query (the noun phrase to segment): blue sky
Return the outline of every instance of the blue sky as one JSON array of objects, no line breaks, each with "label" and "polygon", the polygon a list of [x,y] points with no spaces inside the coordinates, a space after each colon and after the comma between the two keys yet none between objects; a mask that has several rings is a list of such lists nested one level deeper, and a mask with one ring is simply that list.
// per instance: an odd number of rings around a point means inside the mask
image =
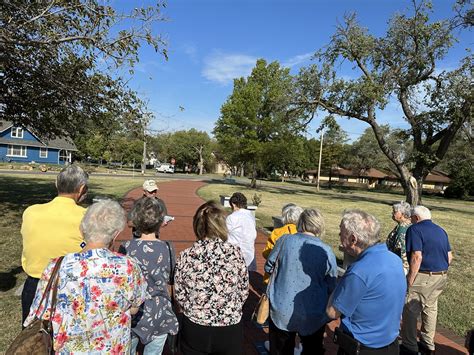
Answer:
[{"label": "blue sky", "polygon": [[[149,107],[156,117],[150,127],[159,131],[172,131],[194,128],[211,133],[220,112],[220,108],[232,91],[232,78],[249,75],[258,58],[265,58],[268,62],[276,60],[296,74],[301,66],[310,64],[311,55],[328,43],[337,23],[342,21],[344,14],[356,11],[361,24],[366,27],[375,35],[383,35],[387,27],[387,21],[394,12],[405,12],[412,2],[403,0],[205,0],[170,0],[164,12],[167,21],[155,24],[155,31],[163,36],[168,43],[169,61],[165,60],[150,48],[144,46],[140,51],[140,61],[135,68],[135,72],[129,79],[129,85],[139,93],[141,97],[149,102]],[[454,68],[465,53],[464,49],[471,46],[467,31],[463,31],[461,42],[455,46],[442,64],[443,68]],[[391,121],[393,126],[404,126],[400,111],[394,105],[390,105],[380,117],[381,121]],[[340,119],[340,123],[353,140],[368,126],[362,122]],[[434,18],[444,18],[451,15],[452,0],[434,1]],[[308,137],[315,135],[316,121],[308,133]]]}]

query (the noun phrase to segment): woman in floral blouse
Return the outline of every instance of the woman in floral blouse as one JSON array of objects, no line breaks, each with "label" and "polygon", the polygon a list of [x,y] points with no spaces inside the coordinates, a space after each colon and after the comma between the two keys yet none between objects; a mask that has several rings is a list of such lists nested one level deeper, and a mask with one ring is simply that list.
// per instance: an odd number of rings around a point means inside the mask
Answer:
[{"label": "woman in floral blouse", "polygon": [[170,276],[174,267],[174,253],[171,244],[157,239],[164,216],[163,206],[157,199],[149,197],[143,197],[135,202],[130,214],[130,218],[136,230],[141,232],[140,238],[128,241],[124,244],[120,251],[134,258],[140,267],[146,279],[148,295],[139,312],[134,318],[132,333],[132,353],[134,353],[139,341],[145,345],[143,355],[151,354],[158,355],[162,353],[168,334],[178,334],[178,321],[172,309],[171,300],[167,287],[171,283]]},{"label": "woman in floral blouse", "polygon": [[239,248],[227,242],[226,214],[215,202],[211,201],[204,204],[198,208],[193,220],[193,227],[197,240],[193,246],[183,251],[177,261],[175,280],[175,286],[176,298],[184,313],[181,337],[181,351],[185,354],[208,354],[212,353],[227,354],[243,354],[243,338],[241,321],[243,305],[248,295],[248,271],[241,252]]},{"label": "woman in floral blouse", "polygon": [[[87,246],[80,252],[65,255],[59,270],[59,280],[56,307],[52,315],[53,333],[53,346],[56,354],[87,353],[123,354],[130,352],[130,336],[131,316],[145,299],[146,285],[141,271],[132,259],[112,252],[109,248],[115,238],[125,226],[125,213],[117,202],[107,200],[96,203],[89,207],[81,222],[80,229]],[[35,318],[50,319],[51,310],[38,307],[56,260],[52,260],[43,273],[28,317],[23,325],[27,325]],[[51,300],[43,303],[51,305]]]},{"label": "woman in floral blouse", "polygon": [[405,237],[407,229],[411,224],[411,205],[403,201],[393,205],[392,218],[397,224],[393,230],[389,234],[386,241],[387,247],[388,249],[400,257],[402,261],[405,273],[406,275],[408,272],[409,266],[406,253]]}]

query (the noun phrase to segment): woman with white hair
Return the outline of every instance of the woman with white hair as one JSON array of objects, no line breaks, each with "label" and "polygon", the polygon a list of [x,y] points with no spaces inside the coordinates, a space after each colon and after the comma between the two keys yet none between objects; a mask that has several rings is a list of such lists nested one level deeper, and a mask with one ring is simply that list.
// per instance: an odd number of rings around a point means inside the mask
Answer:
[{"label": "woman with white hair", "polygon": [[303,354],[324,354],[323,341],[326,324],[329,320],[325,310],[329,296],[335,287],[337,275],[336,258],[331,248],[321,240],[325,230],[325,225],[323,217],[319,211],[314,209],[308,209],[303,211],[298,221],[297,226],[298,233],[290,235],[285,235],[278,239],[265,265],[265,269],[271,276],[267,292],[270,303],[269,336],[270,340],[270,354],[293,354],[296,334],[300,337],[303,350]]},{"label": "woman with white hair", "polygon": [[[131,314],[137,311],[146,296],[146,284],[140,269],[132,259],[115,253],[109,249],[117,236],[125,227],[125,213],[118,203],[110,200],[105,200],[94,204],[88,208],[80,224],[80,230],[87,244],[81,252],[65,255],[58,272],[59,281],[57,289],[56,306],[52,315],[53,335],[53,347],[55,352],[60,354],[79,353],[100,353],[121,354],[130,352],[130,336]],[[53,259],[43,272],[29,315],[24,324],[26,327],[35,317],[45,320],[51,318],[51,299],[43,303],[48,305],[48,309],[38,307],[52,271],[58,259]]]},{"label": "woman with white hair", "polygon": [[[263,257],[267,259],[275,245],[276,241],[282,236],[286,234],[293,234],[297,232],[296,225],[300,216],[303,211],[302,208],[292,203],[290,203],[282,207],[282,218],[283,226],[278,228],[274,229],[271,234],[268,238],[267,243],[262,253]],[[268,284],[270,276],[266,271],[263,278],[264,283]]]},{"label": "woman with white hair", "polygon": [[405,240],[406,231],[411,224],[411,206],[406,202],[402,201],[399,203],[397,203],[392,206],[392,218],[397,224],[394,228],[389,234],[386,241],[387,247],[388,249],[400,257],[403,263],[403,267],[406,275],[408,272],[408,268],[409,268],[406,251]]}]

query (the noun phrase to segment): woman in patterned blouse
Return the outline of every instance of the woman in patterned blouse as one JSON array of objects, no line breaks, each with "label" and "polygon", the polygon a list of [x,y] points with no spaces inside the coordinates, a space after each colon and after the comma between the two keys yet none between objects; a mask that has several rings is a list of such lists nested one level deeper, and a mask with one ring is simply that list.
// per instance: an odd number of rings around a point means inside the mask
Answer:
[{"label": "woman in patterned blouse", "polygon": [[[52,316],[53,332],[54,336],[53,345],[56,354],[86,353],[101,354],[124,354],[130,352],[130,337],[131,313],[136,312],[146,296],[146,285],[141,270],[132,259],[108,250],[115,238],[125,226],[125,213],[117,202],[106,200],[94,204],[89,207],[80,224],[80,230],[87,244],[81,252],[66,254],[60,266],[56,308]],[[36,317],[49,320],[51,313],[50,308],[38,307],[56,260],[52,260],[43,273],[29,315],[24,324],[26,326]],[[51,300],[47,301],[46,305],[51,305]]]},{"label": "woman in patterned blouse", "polygon": [[177,262],[175,280],[176,298],[184,313],[181,337],[181,349],[184,354],[207,354],[214,353],[234,355],[243,353],[243,337],[241,321],[243,305],[248,295],[248,271],[241,252],[239,248],[227,242],[226,214],[214,201],[206,203],[199,207],[193,219],[193,227],[197,240],[192,246],[181,253]]},{"label": "woman in patterned blouse", "polygon": [[145,345],[143,355],[151,354],[158,355],[162,353],[168,334],[178,334],[178,321],[173,311],[170,297],[167,286],[172,283],[170,276],[174,267],[174,252],[170,243],[157,239],[164,217],[163,203],[152,197],[143,197],[136,201],[130,213],[130,218],[134,227],[141,233],[139,238],[128,241],[121,247],[120,251],[129,256],[133,257],[144,274],[147,285],[147,298],[140,308],[139,313],[133,318],[132,339],[132,353],[134,353],[139,341]]},{"label": "woman in patterned blouse", "polygon": [[392,218],[397,224],[393,230],[389,234],[386,241],[387,247],[388,249],[397,255],[402,259],[405,274],[407,274],[409,267],[406,252],[405,238],[406,232],[408,228],[411,224],[411,206],[406,202],[402,201],[393,205]]}]

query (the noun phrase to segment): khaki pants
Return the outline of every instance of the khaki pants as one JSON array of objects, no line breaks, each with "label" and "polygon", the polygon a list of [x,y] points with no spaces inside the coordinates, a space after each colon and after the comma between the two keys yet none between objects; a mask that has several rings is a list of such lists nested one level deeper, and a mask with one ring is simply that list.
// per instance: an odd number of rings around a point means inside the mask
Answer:
[{"label": "khaki pants", "polygon": [[435,350],[434,339],[435,331],[436,331],[438,299],[447,283],[447,274],[441,275],[434,275],[418,273],[412,286],[409,288],[403,312],[402,325],[401,329],[402,343],[407,349],[414,351],[418,351],[417,338],[417,318],[421,312],[421,331],[420,342],[431,350]]}]

